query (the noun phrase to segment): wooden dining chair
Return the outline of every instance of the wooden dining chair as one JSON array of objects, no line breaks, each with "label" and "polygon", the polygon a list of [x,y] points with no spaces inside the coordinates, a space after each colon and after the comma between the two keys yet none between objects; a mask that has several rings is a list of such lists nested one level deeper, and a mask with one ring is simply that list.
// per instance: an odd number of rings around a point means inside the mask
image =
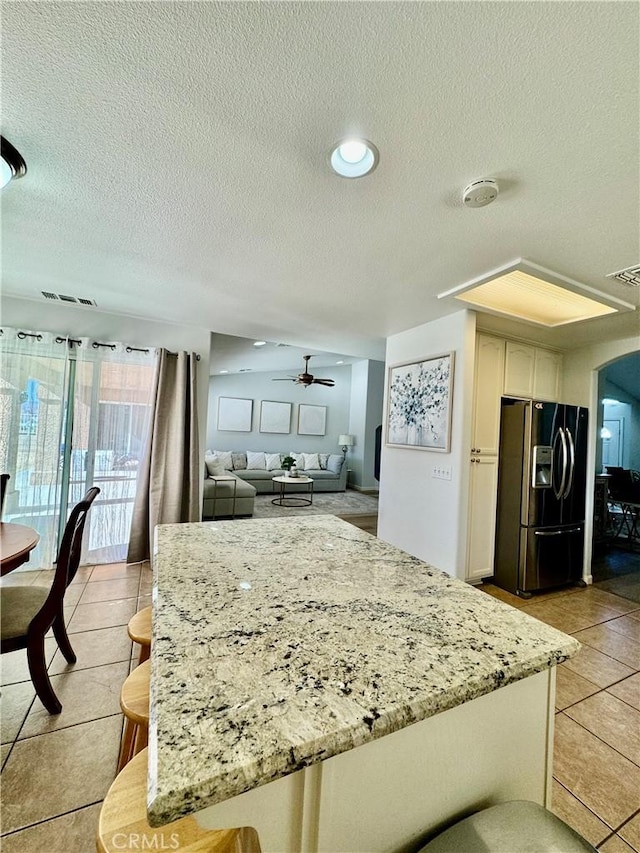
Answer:
[{"label": "wooden dining chair", "polygon": [[45,635],[51,627],[60,650],[68,663],[75,663],[76,657],[68,637],[64,621],[63,602],[66,589],[75,576],[79,565],[84,528],[87,514],[100,489],[94,486],[86,492],[83,498],[72,510],[66,525],[58,555],[51,587],[17,585],[0,588],[0,602],[2,617],[0,628],[1,641],[0,652],[5,653],[26,647],[30,675],[37,695],[50,714],[61,713],[62,707],[51,685],[47,671],[44,649]]}]

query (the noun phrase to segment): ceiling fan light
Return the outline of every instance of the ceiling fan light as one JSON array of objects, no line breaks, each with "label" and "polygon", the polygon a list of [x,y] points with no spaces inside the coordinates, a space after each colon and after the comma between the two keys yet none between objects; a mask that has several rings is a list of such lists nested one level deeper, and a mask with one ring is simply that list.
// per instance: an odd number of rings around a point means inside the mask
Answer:
[{"label": "ceiling fan light", "polygon": [[339,141],[333,148],[330,155],[330,164],[334,171],[342,177],[353,178],[365,176],[376,168],[379,158],[379,152],[375,145],[367,140],[354,138]]},{"label": "ceiling fan light", "polygon": [[5,187],[14,178],[19,178],[25,175],[27,171],[26,163],[15,147],[3,137],[0,136],[0,189]]}]

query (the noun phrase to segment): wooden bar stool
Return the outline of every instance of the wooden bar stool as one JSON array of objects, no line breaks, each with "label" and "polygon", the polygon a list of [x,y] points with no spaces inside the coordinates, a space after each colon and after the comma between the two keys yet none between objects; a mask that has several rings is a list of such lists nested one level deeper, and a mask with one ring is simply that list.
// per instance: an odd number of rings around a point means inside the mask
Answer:
[{"label": "wooden bar stool", "polygon": [[148,659],[129,674],[122,687],[120,697],[120,704],[125,720],[118,764],[118,772],[136,755],[147,746],[148,740],[150,681],[150,662]]},{"label": "wooden bar stool", "polygon": [[139,664],[149,659],[150,653],[152,628],[152,607],[151,605],[139,611],[131,618],[128,624],[128,634],[132,641],[137,643],[141,646],[139,660]]},{"label": "wooden bar stool", "polygon": [[186,853],[261,853],[258,835],[255,829],[249,827],[221,830],[208,830],[199,826],[195,817],[188,816],[158,828],[149,827],[146,811],[148,750],[144,749],[130,761],[113,782],[101,807],[96,843],[97,853],[120,853],[133,850],[177,850]]}]

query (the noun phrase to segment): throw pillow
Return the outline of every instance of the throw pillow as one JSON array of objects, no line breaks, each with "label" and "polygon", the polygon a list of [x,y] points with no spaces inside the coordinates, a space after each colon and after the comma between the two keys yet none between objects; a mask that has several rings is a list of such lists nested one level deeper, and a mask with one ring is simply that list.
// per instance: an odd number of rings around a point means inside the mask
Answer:
[{"label": "throw pillow", "polygon": [[313,470],[320,470],[320,465],[319,458],[317,453],[304,453],[302,454],[304,461],[303,468],[308,471]]},{"label": "throw pillow", "polygon": [[232,459],[232,451],[214,451],[213,456],[216,460],[220,462],[225,470],[232,470],[233,466]]},{"label": "throw pillow", "polygon": [[318,454],[319,458],[320,468],[322,470],[326,470],[327,466],[327,462],[329,457],[329,454]]},{"label": "throw pillow", "polygon": [[304,469],[304,454],[293,452],[289,454],[294,460],[297,468],[301,470]]},{"label": "throw pillow", "polygon": [[336,454],[330,454],[327,463],[327,470],[328,470],[340,476],[341,469],[344,462],[344,456]]},{"label": "throw pillow", "polygon": [[245,452],[232,452],[233,470],[243,470],[247,468],[247,456]]},{"label": "throw pillow", "polygon": [[266,470],[270,471],[275,470],[281,470],[281,457],[279,453],[269,454],[271,453],[265,453],[265,460]]},{"label": "throw pillow", "polygon": [[225,475],[225,470],[222,464],[214,457],[210,456],[205,458],[205,462],[208,474],[208,475],[212,477]]},{"label": "throw pillow", "polygon": [[259,452],[247,451],[247,468],[251,470],[265,470],[265,452]]}]

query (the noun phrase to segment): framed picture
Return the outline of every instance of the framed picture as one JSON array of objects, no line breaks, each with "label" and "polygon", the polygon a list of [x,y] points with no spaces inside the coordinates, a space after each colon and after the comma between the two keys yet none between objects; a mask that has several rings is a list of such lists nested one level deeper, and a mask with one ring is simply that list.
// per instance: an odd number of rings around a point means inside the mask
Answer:
[{"label": "framed picture", "polygon": [[398,447],[448,452],[450,447],[451,411],[453,385],[454,351],[415,362],[399,364],[389,368],[388,375],[386,433],[386,444]]},{"label": "framed picture", "polygon": [[286,434],[290,433],[292,403],[283,402],[261,401],[260,420],[259,431],[265,433],[279,433]]},{"label": "framed picture", "polygon": [[223,397],[218,397],[218,416],[217,429],[225,431],[251,431],[253,400],[241,398]]},{"label": "framed picture", "polygon": [[298,408],[298,434],[303,435],[325,435],[326,427],[326,413],[327,407],[314,405],[300,404]]}]

